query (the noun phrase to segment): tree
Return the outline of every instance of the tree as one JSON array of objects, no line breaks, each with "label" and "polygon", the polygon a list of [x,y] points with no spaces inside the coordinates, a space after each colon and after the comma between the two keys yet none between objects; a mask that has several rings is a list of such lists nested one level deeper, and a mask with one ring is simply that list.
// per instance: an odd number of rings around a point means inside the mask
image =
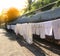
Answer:
[{"label": "tree", "polygon": [[[59,0],[34,0],[32,3],[32,0],[27,0],[28,2],[28,7],[26,8],[30,8],[25,11],[28,12],[26,11],[30,12],[33,11],[42,7],[45,7],[43,6],[50,4],[48,3],[52,3],[56,1],[60,1]],[[60,4],[60,2],[59,3],[50,5],[42,9],[41,11],[43,11],[51,9],[53,7],[55,6],[53,5],[59,6]]]},{"label": "tree", "polygon": [[12,7],[11,9],[10,7],[6,14],[8,17],[8,21],[11,21],[18,17],[20,14],[18,9]]},{"label": "tree", "polygon": [[28,2],[28,9],[30,12],[31,8],[32,0],[27,0]]}]

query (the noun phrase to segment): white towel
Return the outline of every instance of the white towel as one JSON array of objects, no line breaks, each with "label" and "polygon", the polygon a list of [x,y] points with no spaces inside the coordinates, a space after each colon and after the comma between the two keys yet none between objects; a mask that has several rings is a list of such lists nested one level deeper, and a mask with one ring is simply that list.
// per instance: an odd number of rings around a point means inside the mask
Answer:
[{"label": "white towel", "polygon": [[22,29],[23,25],[21,24],[19,24],[18,32],[19,31],[18,33],[21,35],[23,35],[23,33]]},{"label": "white towel", "polygon": [[20,28],[21,32],[22,37],[23,36],[24,30],[24,25],[22,23],[20,26],[21,30]]},{"label": "white towel", "polygon": [[45,29],[45,35],[52,36],[52,21],[46,21],[45,23],[44,21]]},{"label": "white towel", "polygon": [[32,28],[30,23],[28,24],[27,24],[26,28],[27,26],[27,30],[26,41],[30,44],[34,43],[33,42],[32,32]]},{"label": "white towel", "polygon": [[16,36],[19,32],[20,36],[21,34],[27,42],[27,43],[32,44],[33,42],[32,33],[32,29],[31,24],[24,23],[26,24],[17,24],[15,30]]},{"label": "white towel", "polygon": [[36,35],[40,35],[40,30],[39,32],[40,26],[40,24],[39,23],[35,23],[35,25],[36,29],[35,27]]},{"label": "white towel", "polygon": [[33,42],[32,33],[32,29],[31,24],[24,23],[23,25],[22,23],[23,28],[22,26],[23,31],[22,29],[23,34],[23,38],[28,42],[26,43],[32,44]]},{"label": "white towel", "polygon": [[10,29],[10,25],[7,25],[7,29]]},{"label": "white towel", "polygon": [[14,32],[15,28],[15,25],[11,25],[11,28]]},{"label": "white towel", "polygon": [[30,23],[32,28],[32,34],[36,34],[36,32],[35,23]]},{"label": "white towel", "polygon": [[27,32],[27,23],[22,24],[23,26],[23,37],[26,41],[27,36],[26,38]]},{"label": "white towel", "polygon": [[54,20],[53,23],[53,30],[55,39],[59,40],[60,38],[60,19],[56,19],[58,20]]},{"label": "white towel", "polygon": [[17,24],[16,29],[17,31],[15,32],[21,35],[23,35],[22,28],[23,27],[22,24]]},{"label": "white towel", "polygon": [[19,33],[18,28],[19,28],[19,24],[16,24],[15,27],[14,31],[16,34],[17,35]]},{"label": "white towel", "polygon": [[40,33],[40,37],[41,39],[45,39],[45,27],[44,22],[41,22],[40,25],[40,30],[39,28]]}]

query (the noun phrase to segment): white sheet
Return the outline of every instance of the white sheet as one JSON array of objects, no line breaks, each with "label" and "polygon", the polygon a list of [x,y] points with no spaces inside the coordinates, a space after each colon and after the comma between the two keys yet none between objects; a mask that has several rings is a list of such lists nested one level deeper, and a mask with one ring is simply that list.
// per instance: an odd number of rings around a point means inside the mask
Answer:
[{"label": "white sheet", "polygon": [[39,32],[40,26],[40,24],[39,23],[35,23],[35,25],[36,29],[35,27],[36,35],[40,35],[40,30]]},{"label": "white sheet", "polygon": [[23,30],[22,32],[23,28],[22,30],[23,26],[22,24],[19,24],[18,32],[19,31],[18,33],[21,35],[23,35]]},{"label": "white sheet", "polygon": [[27,24],[25,24],[27,23],[23,24],[23,36],[26,41],[27,36],[26,38],[27,32]]},{"label": "white sheet", "polygon": [[58,20],[54,20],[53,23],[53,30],[55,39],[59,40],[60,38],[60,19],[56,19]]},{"label": "white sheet", "polygon": [[48,22],[44,22],[45,28],[45,35],[52,36],[52,21],[46,21]]},{"label": "white sheet", "polygon": [[16,34],[17,35],[19,33],[18,28],[19,28],[19,24],[16,24],[14,31]]},{"label": "white sheet", "polygon": [[23,35],[24,39],[28,42],[26,43],[32,44],[33,43],[32,38],[33,40],[32,35],[32,31],[31,24],[29,24],[25,23],[24,25],[23,23]]},{"label": "white sheet", "polygon": [[10,29],[10,25],[7,25],[7,29]]},{"label": "white sheet", "polygon": [[39,28],[40,33],[40,37],[41,39],[45,39],[45,27],[44,22],[39,23],[40,25],[40,30]]},{"label": "white sheet", "polygon": [[30,23],[32,28],[32,34],[36,34],[36,32],[35,23]]},{"label": "white sheet", "polygon": [[31,44],[33,43],[32,31],[32,28],[30,23],[28,24],[27,25],[27,34],[26,37],[27,35],[26,40],[29,44]]},{"label": "white sheet", "polygon": [[14,32],[15,28],[15,25],[11,25],[11,28]]}]

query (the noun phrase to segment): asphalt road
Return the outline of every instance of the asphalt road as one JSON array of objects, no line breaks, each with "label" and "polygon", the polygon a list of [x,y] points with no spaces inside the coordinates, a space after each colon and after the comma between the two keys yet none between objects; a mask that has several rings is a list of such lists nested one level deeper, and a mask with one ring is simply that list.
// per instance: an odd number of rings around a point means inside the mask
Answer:
[{"label": "asphalt road", "polygon": [[[30,45],[27,43],[25,43],[27,42],[23,40],[22,36],[17,36],[13,33],[15,32],[7,31],[4,29],[0,29],[0,56],[60,56],[60,50],[59,46],[57,46],[42,40],[38,38],[36,39],[35,37],[34,42],[32,45]],[[58,48],[58,49],[57,50],[57,48]]]},{"label": "asphalt road", "polygon": [[0,30],[0,56],[45,56],[45,55],[42,49],[38,50],[40,49],[36,47],[38,46],[34,46],[34,44],[30,45],[25,42],[21,39],[19,40],[20,39],[16,40],[16,38],[17,36],[10,32],[5,31],[7,30],[1,29]]}]

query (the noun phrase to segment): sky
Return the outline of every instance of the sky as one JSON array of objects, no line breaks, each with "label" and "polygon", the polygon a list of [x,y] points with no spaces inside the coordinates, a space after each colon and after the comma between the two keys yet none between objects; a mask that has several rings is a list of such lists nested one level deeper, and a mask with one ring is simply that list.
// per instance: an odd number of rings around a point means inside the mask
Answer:
[{"label": "sky", "polygon": [[20,9],[24,8],[26,5],[26,0],[0,0],[0,13],[4,8],[5,10],[11,7],[14,7]]}]

